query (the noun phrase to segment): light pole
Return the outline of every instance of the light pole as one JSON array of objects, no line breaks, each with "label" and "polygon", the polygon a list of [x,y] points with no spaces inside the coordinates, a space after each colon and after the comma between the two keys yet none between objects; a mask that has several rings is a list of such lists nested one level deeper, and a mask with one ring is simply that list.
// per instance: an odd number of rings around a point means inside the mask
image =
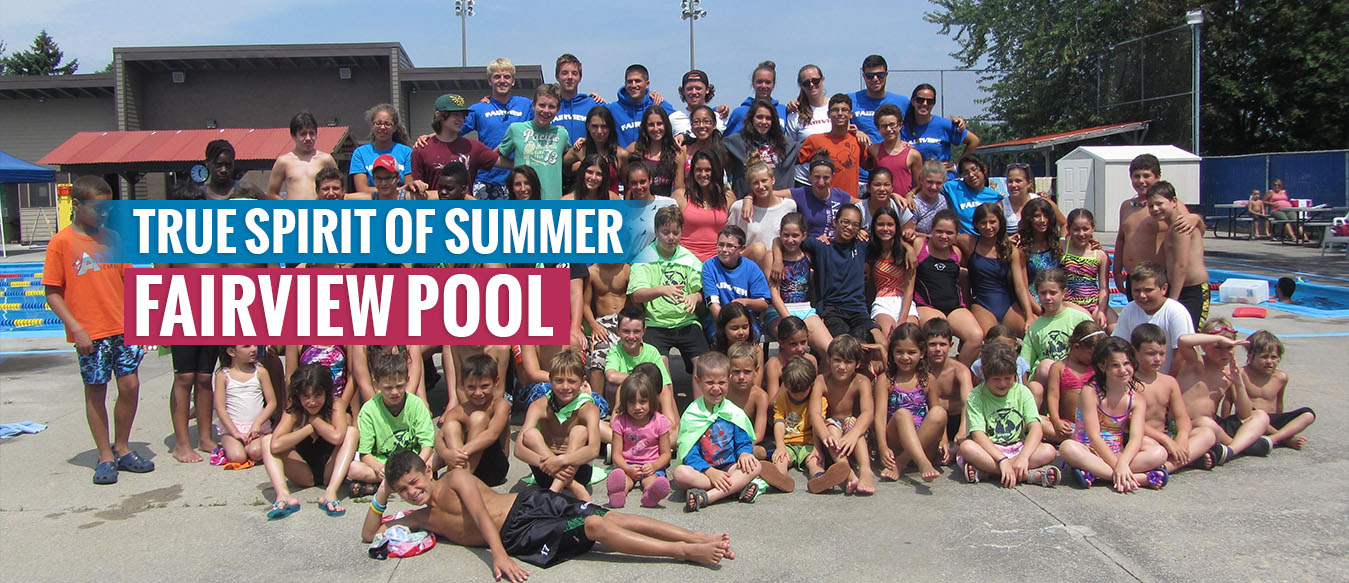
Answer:
[{"label": "light pole", "polygon": [[701,0],[681,0],[681,19],[688,20],[690,29],[690,70],[695,69],[694,58],[694,22],[706,16],[707,12],[700,8]]},{"label": "light pole", "polygon": [[455,0],[454,5],[456,15],[460,17],[461,21],[461,66],[466,68],[466,24],[467,18],[474,15],[475,0]]},{"label": "light pole", "polygon": [[1191,28],[1193,37],[1192,42],[1192,142],[1194,154],[1199,155],[1200,151],[1200,70],[1201,65],[1200,52],[1200,28],[1204,20],[1204,13],[1201,8],[1187,12],[1186,21]]}]

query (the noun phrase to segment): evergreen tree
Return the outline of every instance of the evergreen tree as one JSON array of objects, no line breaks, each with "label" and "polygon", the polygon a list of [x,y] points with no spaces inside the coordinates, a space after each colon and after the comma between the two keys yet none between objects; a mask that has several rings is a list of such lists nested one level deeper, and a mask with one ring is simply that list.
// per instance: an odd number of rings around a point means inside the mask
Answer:
[{"label": "evergreen tree", "polygon": [[13,76],[36,75],[67,75],[72,74],[78,69],[78,58],[65,64],[61,64],[64,57],[63,53],[56,42],[44,29],[35,38],[31,46],[28,50],[17,52],[3,58],[3,74]]}]

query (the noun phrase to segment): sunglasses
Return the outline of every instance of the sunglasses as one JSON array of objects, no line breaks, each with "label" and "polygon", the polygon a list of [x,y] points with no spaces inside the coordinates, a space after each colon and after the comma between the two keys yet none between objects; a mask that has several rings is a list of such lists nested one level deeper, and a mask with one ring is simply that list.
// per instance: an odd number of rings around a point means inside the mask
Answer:
[{"label": "sunglasses", "polygon": [[887,76],[888,72],[872,72],[868,73],[863,74],[865,78],[871,80],[883,78]]},{"label": "sunglasses", "polygon": [[801,80],[799,84],[803,87],[808,86],[819,86],[822,81],[822,77],[815,77],[817,78],[805,79]]},{"label": "sunglasses", "polygon": [[915,97],[912,101],[917,104],[926,104],[930,105],[935,104],[935,98]]}]

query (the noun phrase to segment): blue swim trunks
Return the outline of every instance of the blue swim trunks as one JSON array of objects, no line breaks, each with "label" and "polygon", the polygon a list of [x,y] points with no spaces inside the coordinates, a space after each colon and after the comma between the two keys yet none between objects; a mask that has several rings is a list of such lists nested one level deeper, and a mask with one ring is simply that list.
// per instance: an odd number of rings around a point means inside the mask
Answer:
[{"label": "blue swim trunks", "polygon": [[82,379],[85,385],[93,385],[106,384],[112,380],[135,373],[145,353],[142,346],[129,346],[125,344],[123,335],[116,335],[93,341],[93,352],[88,355],[79,355],[79,363]]}]

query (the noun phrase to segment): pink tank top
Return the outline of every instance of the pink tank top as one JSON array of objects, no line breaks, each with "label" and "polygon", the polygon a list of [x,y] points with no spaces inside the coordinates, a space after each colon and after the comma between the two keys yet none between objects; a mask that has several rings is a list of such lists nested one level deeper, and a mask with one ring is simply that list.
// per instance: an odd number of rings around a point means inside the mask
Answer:
[{"label": "pink tank top", "polygon": [[1269,192],[1269,203],[1273,204],[1276,210],[1280,210],[1290,208],[1292,204],[1287,194],[1286,190],[1275,190],[1271,189]]},{"label": "pink tank top", "polygon": [[717,208],[705,208],[689,203],[683,208],[684,225],[681,241],[681,245],[685,247],[701,261],[706,261],[717,254],[717,240],[720,230],[725,227],[728,216],[728,210]]},{"label": "pink tank top", "polygon": [[906,193],[912,189],[913,178],[907,164],[907,158],[912,147],[906,144],[900,153],[895,155],[889,155],[883,145],[879,149],[876,162],[878,166],[886,168],[893,173],[893,191],[899,193]]}]

